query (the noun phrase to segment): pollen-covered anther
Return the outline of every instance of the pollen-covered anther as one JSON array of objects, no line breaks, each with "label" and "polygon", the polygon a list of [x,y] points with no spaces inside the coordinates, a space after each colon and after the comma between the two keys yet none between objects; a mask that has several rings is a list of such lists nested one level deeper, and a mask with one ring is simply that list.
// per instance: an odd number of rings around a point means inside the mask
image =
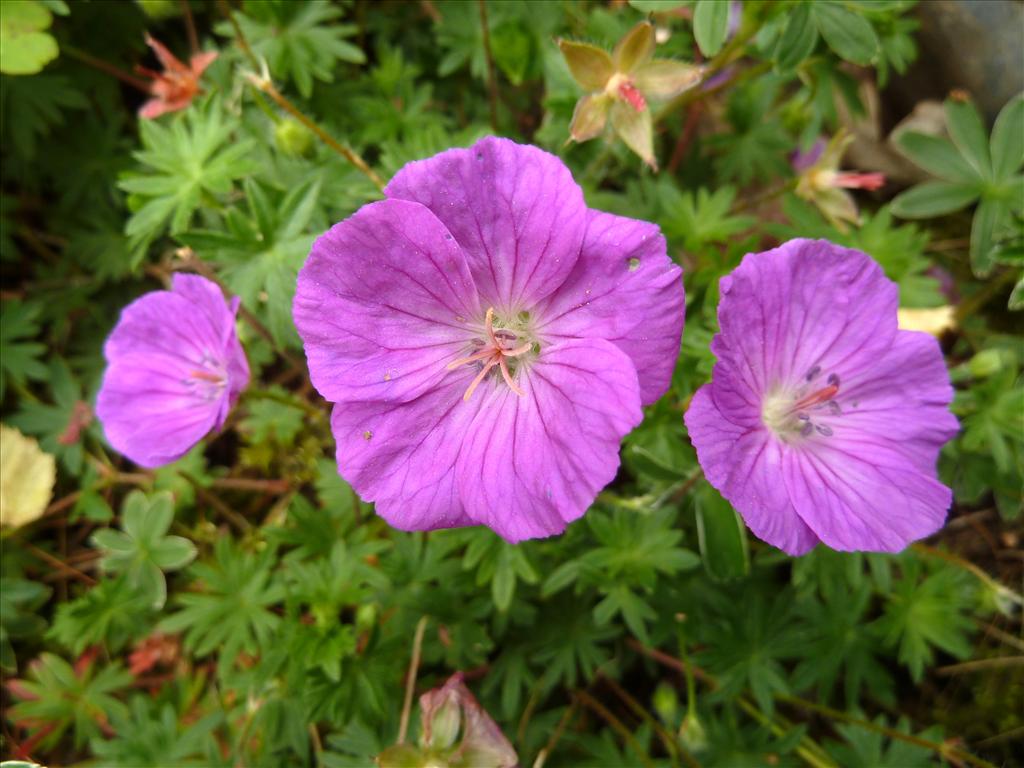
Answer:
[{"label": "pollen-covered anther", "polygon": [[467,389],[463,397],[464,401],[468,401],[477,387],[494,367],[499,367],[504,380],[511,390],[521,397],[524,393],[514,382],[506,359],[522,356],[533,348],[533,343],[529,342],[516,346],[512,346],[518,339],[516,334],[505,329],[495,330],[493,326],[494,310],[492,306],[487,311],[485,321],[486,340],[482,350],[466,357],[454,361],[445,366],[448,371],[465,365],[483,361],[481,369]]}]

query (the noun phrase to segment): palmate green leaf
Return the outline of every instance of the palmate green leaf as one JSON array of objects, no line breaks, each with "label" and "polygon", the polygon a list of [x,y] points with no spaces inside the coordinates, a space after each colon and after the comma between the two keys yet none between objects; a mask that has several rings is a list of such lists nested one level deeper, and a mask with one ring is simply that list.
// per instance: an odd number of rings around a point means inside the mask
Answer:
[{"label": "palmate green leaf", "polygon": [[735,187],[721,186],[712,193],[703,187],[694,192],[679,193],[673,185],[666,183],[661,188],[660,197],[665,213],[661,218],[664,231],[670,239],[679,240],[688,252],[697,253],[710,244],[726,242],[751,227],[756,222],[753,217],[732,215],[731,211],[737,191]]},{"label": "palmate green leaf", "polygon": [[59,605],[48,636],[75,654],[81,653],[90,646],[100,644],[113,653],[118,651],[145,632],[153,616],[148,598],[123,577],[103,579],[98,585],[77,598]]},{"label": "palmate green leaf", "polygon": [[271,547],[257,554],[245,551],[229,537],[220,537],[215,544],[213,562],[201,562],[192,566],[191,572],[196,578],[197,591],[178,593],[173,601],[180,609],[166,618],[159,625],[162,632],[184,632],[184,645],[198,657],[204,657],[215,651],[219,653],[219,669],[227,670],[241,652],[256,653],[270,641],[281,622],[281,617],[270,611],[270,607],[281,602],[285,592],[272,573],[277,555]]},{"label": "palmate green leaf", "polygon": [[517,581],[521,580],[528,584],[537,583],[538,576],[523,547],[509,544],[488,529],[482,528],[467,531],[464,535],[469,540],[463,560],[463,568],[469,570],[476,568],[476,585],[490,584],[495,607],[503,613],[508,611],[515,593]]},{"label": "palmate green leaf", "polygon": [[45,652],[29,670],[27,679],[19,681],[19,689],[32,697],[15,704],[10,711],[11,718],[37,723],[41,732],[40,747],[53,746],[70,727],[73,731],[75,747],[81,748],[89,739],[101,735],[100,724],[125,713],[125,705],[112,695],[132,683],[132,677],[118,662],[100,668],[94,661],[77,670],[61,657]]},{"label": "palmate green leaf", "polygon": [[255,163],[251,155],[254,145],[252,140],[230,141],[234,127],[224,114],[219,100],[211,99],[202,109],[190,109],[183,118],[176,119],[168,125],[152,120],[139,122],[143,148],[133,156],[147,171],[125,173],[117,186],[131,195],[129,202],[134,212],[124,228],[139,259],[147,244],[166,231],[175,234],[185,231],[206,196],[223,199],[231,192],[234,182],[255,170]]},{"label": "palmate green leaf", "polygon": [[17,578],[0,577],[0,667],[4,672],[11,673],[16,672],[17,664],[11,639],[25,638],[40,634],[46,629],[46,621],[35,612],[41,604],[45,602],[51,591],[49,587],[38,582]]},{"label": "palmate green leaf", "polygon": [[84,453],[83,444],[84,433],[75,441],[63,439],[83,402],[83,394],[81,386],[66,363],[58,358],[54,358],[47,369],[47,379],[53,398],[53,403],[23,399],[20,410],[10,417],[9,422],[26,433],[38,437],[42,450],[57,456],[68,471],[76,476],[83,470]]},{"label": "palmate green leaf", "polygon": [[226,212],[227,230],[194,230],[180,235],[179,239],[206,259],[217,264],[228,287],[241,298],[244,305],[263,319],[278,343],[296,346],[300,343],[290,314],[298,271],[318,233],[309,230],[320,193],[319,180],[311,179],[284,194],[255,181],[245,180],[247,216],[235,207]]},{"label": "palmate green leaf", "polygon": [[904,563],[904,572],[901,579],[895,582],[884,609],[884,615],[874,623],[886,646],[898,646],[898,660],[909,669],[912,679],[916,682],[921,680],[925,666],[933,662],[936,648],[960,659],[965,658],[972,652],[968,636],[976,629],[969,615],[975,599],[974,582],[969,574],[946,566],[930,574],[923,574],[919,561],[907,559]]},{"label": "palmate green leaf", "polygon": [[[698,663],[717,675],[720,685],[714,695],[715,699],[730,700],[749,688],[759,708],[768,713],[773,711],[775,693],[788,693],[789,685],[782,662],[797,656],[799,652],[798,626],[794,620],[792,593],[773,586],[762,586],[751,579],[740,586],[715,596],[710,616],[702,616],[696,631],[705,648],[697,656]],[[744,610],[736,610],[734,606],[742,606]]]},{"label": "palmate green leaf", "polygon": [[[312,93],[314,80],[332,83],[339,62],[362,64],[366,59],[364,53],[346,39],[357,33],[357,26],[332,23],[343,15],[342,9],[324,0],[308,0],[304,2],[292,2],[288,0],[261,0],[261,2],[245,4],[244,12],[235,12],[235,18],[254,52],[267,62],[271,75],[277,78],[287,78],[294,82],[302,96],[308,98]],[[234,36],[234,29],[229,23],[223,23],[216,28],[222,34]]]},{"label": "palmate green leaf", "polygon": [[118,737],[114,739],[95,738],[90,741],[90,749],[99,763],[110,768],[160,768],[167,766],[199,768],[215,764],[211,759],[218,751],[214,730],[223,722],[224,714],[215,710],[195,720],[179,714],[170,703],[151,698],[146,695],[134,695],[129,702],[128,712],[115,712],[111,726]]},{"label": "palmate green leaf", "polygon": [[86,108],[89,103],[69,78],[58,74],[43,73],[27,77],[0,78],[0,122],[2,122],[5,147],[9,146],[20,159],[27,162],[34,159],[40,141],[48,137],[54,129],[65,122],[67,112]]},{"label": "palmate green leaf", "polygon": [[809,636],[805,640],[792,679],[794,688],[801,690],[815,686],[819,700],[829,700],[837,682],[842,678],[846,705],[850,709],[860,700],[862,688],[868,689],[873,697],[886,702],[893,701],[893,681],[881,658],[883,649],[874,632],[869,629],[866,619],[872,593],[866,582],[856,588],[827,590],[821,599],[810,597],[798,602],[797,610],[805,622]]},{"label": "palmate green leaf", "polygon": [[45,344],[34,341],[41,329],[37,320],[41,310],[41,305],[32,302],[26,303],[19,301],[3,301],[0,305],[0,401],[3,397],[9,380],[17,386],[24,386],[29,379],[38,380],[47,377],[47,368],[39,359],[46,350]]},{"label": "palmate green leaf", "polygon": [[[846,741],[846,745],[827,741],[826,748],[843,768],[924,768],[935,765],[930,749],[898,739],[891,739],[880,733],[852,724],[837,724],[836,729]],[[907,719],[903,718],[895,726],[896,731],[936,743],[942,743],[941,729],[934,727],[914,735]],[[881,715],[873,720],[876,725],[889,727],[886,718]]]},{"label": "palmate green leaf", "polygon": [[122,508],[122,523],[123,533],[109,528],[96,531],[92,538],[93,544],[105,553],[99,564],[106,571],[121,574],[149,600],[152,608],[159,610],[165,604],[167,591],[164,572],[180,570],[196,557],[196,549],[192,542],[182,537],[166,535],[174,516],[173,498],[169,492],[160,492],[149,498],[141,491],[136,490],[129,494]]}]

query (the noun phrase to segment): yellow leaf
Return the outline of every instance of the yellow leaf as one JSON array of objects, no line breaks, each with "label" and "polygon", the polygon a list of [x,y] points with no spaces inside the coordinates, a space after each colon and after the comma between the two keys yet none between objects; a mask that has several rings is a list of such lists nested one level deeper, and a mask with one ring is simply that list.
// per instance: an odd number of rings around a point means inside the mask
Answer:
[{"label": "yellow leaf", "polygon": [[917,309],[911,309],[899,308],[898,313],[898,326],[901,330],[918,331],[927,333],[939,338],[944,332],[955,327],[955,312],[954,307],[948,305],[935,308]]},{"label": "yellow leaf", "polygon": [[33,521],[43,514],[51,498],[56,476],[55,457],[42,451],[36,440],[25,436],[16,429],[0,424],[0,525],[17,527]]}]

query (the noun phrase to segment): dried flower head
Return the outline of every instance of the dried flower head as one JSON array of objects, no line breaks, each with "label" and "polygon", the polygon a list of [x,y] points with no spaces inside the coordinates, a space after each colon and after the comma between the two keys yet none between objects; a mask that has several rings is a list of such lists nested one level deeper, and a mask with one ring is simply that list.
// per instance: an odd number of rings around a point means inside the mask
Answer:
[{"label": "dried flower head", "polygon": [[596,46],[565,40],[559,40],[559,46],[575,81],[589,93],[581,98],[576,106],[570,129],[571,139],[580,142],[594,138],[602,133],[610,115],[613,129],[629,147],[654,169],[657,165],[653,152],[653,131],[649,99],[669,99],[698,83],[703,72],[700,67],[672,60],[654,59],[655,35],[653,25],[645,21],[636,25],[616,46],[611,55]]}]

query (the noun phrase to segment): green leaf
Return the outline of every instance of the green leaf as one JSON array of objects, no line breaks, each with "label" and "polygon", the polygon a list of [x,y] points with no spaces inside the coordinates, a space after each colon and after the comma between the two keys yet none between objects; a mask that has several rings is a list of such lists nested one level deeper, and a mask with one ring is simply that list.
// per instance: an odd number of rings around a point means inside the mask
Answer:
[{"label": "green leaf", "polygon": [[667,12],[691,5],[694,0],[629,0],[629,5],[642,13],[658,13]]},{"label": "green leaf", "polygon": [[0,305],[0,400],[4,397],[8,380],[21,387],[30,379],[36,380],[45,379],[48,373],[47,368],[39,358],[46,352],[46,345],[33,340],[38,336],[40,329],[37,319],[42,307],[37,303],[23,303],[19,301],[3,301]]},{"label": "green leaf", "polygon": [[[342,9],[324,0],[311,0],[300,3],[290,2],[278,3],[264,2],[247,4],[242,12],[235,12],[234,16],[255,54],[266,61],[271,72],[277,76],[290,78],[296,85],[301,95],[306,98],[311,97],[314,79],[332,83],[342,61],[361,65],[366,60],[363,51],[345,39],[357,33],[357,27],[353,25],[340,25],[331,23],[343,15]],[[220,34],[235,36],[233,25],[223,23],[216,28]]]},{"label": "green leaf", "polygon": [[905,131],[896,138],[896,145],[905,156],[921,168],[942,179],[954,182],[980,182],[982,177],[978,173],[963,157],[952,143],[944,139],[911,131]]},{"label": "green leaf", "polygon": [[707,57],[711,57],[718,53],[724,43],[727,33],[730,7],[730,3],[722,0],[697,0],[694,11],[693,21],[695,38],[702,53]]},{"label": "green leaf", "polygon": [[1003,108],[997,117],[992,131],[990,147],[994,180],[1001,181],[1009,179],[1024,163],[1024,96],[1018,95],[1009,101]]},{"label": "green leaf", "polygon": [[16,2],[5,2],[0,17],[0,72],[11,75],[37,74],[49,62],[58,56],[59,50],[55,39],[44,31],[51,27],[52,15],[44,5],[34,0],[20,0]]},{"label": "green leaf", "polygon": [[177,536],[166,536],[174,515],[173,498],[169,492],[159,492],[148,498],[143,492],[137,490],[128,495],[122,508],[122,533],[111,529],[102,529],[95,532],[92,538],[93,545],[105,552],[99,564],[106,571],[124,575],[128,582],[147,598],[151,607],[158,610],[163,607],[166,597],[166,581],[162,572],[178,570],[196,558],[197,550],[190,540]]},{"label": "green leaf", "polygon": [[893,201],[891,207],[893,213],[903,218],[928,218],[943,215],[964,208],[977,200],[981,190],[977,184],[970,184],[936,181],[921,184],[898,195]]},{"label": "green leaf", "polygon": [[867,65],[875,58],[879,49],[879,40],[871,24],[863,16],[845,9],[840,3],[820,0],[812,4],[813,17],[819,31],[828,45],[837,55],[846,60],[861,65]]},{"label": "green leaf", "polygon": [[958,658],[966,658],[972,652],[968,636],[976,629],[970,617],[970,609],[974,602],[974,586],[970,576],[963,572],[950,567],[944,567],[921,579],[921,566],[917,560],[908,560],[903,577],[894,584],[894,592],[886,603],[883,616],[875,624],[886,644],[899,647],[898,658],[908,668],[914,681],[919,682],[923,675],[925,666],[933,661],[935,649],[940,649]]},{"label": "green leaf", "polygon": [[741,578],[749,572],[750,566],[745,527],[735,510],[708,483],[704,483],[694,498],[701,555],[708,574],[715,580],[726,581]]},{"label": "green leaf", "polygon": [[793,7],[788,14],[785,26],[774,49],[773,56],[776,67],[779,71],[787,71],[792,69],[809,57],[817,44],[818,36],[817,28],[813,22],[811,15],[812,4],[802,2]]},{"label": "green leaf", "polygon": [[989,179],[993,177],[988,138],[981,116],[974,105],[969,102],[949,99],[944,103],[947,127],[955,145],[966,160],[982,178]]},{"label": "green leaf", "polygon": [[1010,219],[1010,201],[997,198],[983,198],[975,213],[972,223],[970,241],[970,252],[972,272],[979,277],[987,276],[994,265],[994,250],[1000,230],[1009,225]]}]

